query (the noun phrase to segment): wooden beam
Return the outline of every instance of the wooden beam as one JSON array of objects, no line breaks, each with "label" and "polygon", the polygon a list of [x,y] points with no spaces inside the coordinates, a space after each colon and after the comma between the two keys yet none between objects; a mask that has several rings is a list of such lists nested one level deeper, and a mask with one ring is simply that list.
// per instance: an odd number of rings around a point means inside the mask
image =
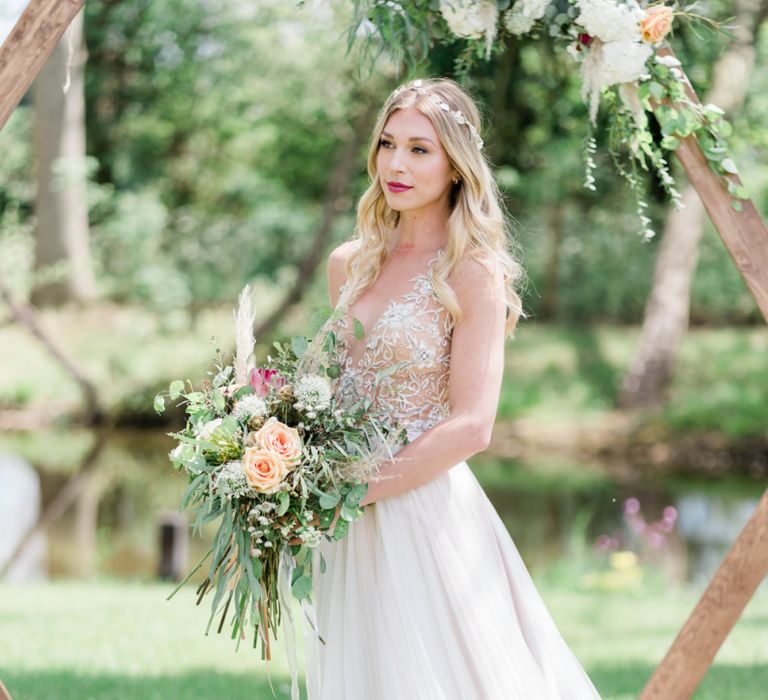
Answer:
[{"label": "wooden beam", "polygon": [[[718,650],[739,618],[758,586],[768,574],[768,491],[766,489],[756,510],[732,546],[689,617],[637,700],[686,700],[690,698],[711,664]],[[768,321],[768,230],[751,200],[740,200],[743,206],[740,212],[732,208],[731,198],[720,177],[709,168],[707,161],[694,137],[683,138],[676,153],[712,221],[753,296],[764,318]],[[688,79],[684,76],[687,94],[692,101],[700,103]],[[656,51],[660,56],[675,56],[670,48],[664,47]],[[737,175],[729,175],[728,179],[741,184]]]},{"label": "wooden beam", "polygon": [[36,76],[56,46],[65,30],[83,6],[85,0],[31,0],[12,31],[0,48],[0,130],[3,128],[15,108],[21,100]]},{"label": "wooden beam", "polygon": [[[768,323],[768,229],[751,200],[740,200],[743,206],[742,211],[736,211],[731,204],[732,197],[726,190],[719,175],[712,171],[695,138],[691,136],[681,139],[680,145],[675,152],[686,172],[690,182],[697,191],[708,214],[754,298],[764,318]],[[688,97],[696,103],[700,103],[689,81],[685,76],[685,85]],[[656,50],[659,56],[675,56],[671,48],[663,47]],[[728,179],[742,185],[737,175],[727,175]]]},{"label": "wooden beam", "polygon": [[768,573],[768,488],[764,493],[757,508],[729,551],[691,614],[673,642],[667,653],[644,688],[638,700],[682,700],[690,698],[714,659],[715,655],[759,585]]}]

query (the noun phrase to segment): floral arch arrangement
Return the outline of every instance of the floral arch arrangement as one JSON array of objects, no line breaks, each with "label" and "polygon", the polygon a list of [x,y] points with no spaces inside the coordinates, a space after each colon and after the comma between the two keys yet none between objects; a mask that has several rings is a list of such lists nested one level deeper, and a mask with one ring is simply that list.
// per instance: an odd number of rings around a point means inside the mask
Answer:
[{"label": "floral arch arrangement", "polygon": [[[457,73],[465,76],[475,62],[504,51],[509,38],[550,36],[556,51],[566,53],[581,70],[582,95],[589,106],[588,132],[585,141],[585,187],[595,191],[594,160],[597,144],[593,133],[601,101],[605,105],[611,155],[618,173],[627,180],[635,195],[641,234],[646,242],[656,235],[646,214],[647,203],[640,171],[653,169],[675,208],[681,207],[680,194],[670,173],[665,152],[677,150],[683,138],[695,137],[709,166],[731,197],[731,205],[738,211],[747,195],[743,185],[727,177],[737,173],[735,162],[729,157],[727,139],[733,130],[716,104],[699,104],[678,59],[670,51],[662,52],[676,16],[695,21],[710,31],[720,28],[716,22],[686,10],[676,10],[662,2],[644,6],[633,0],[497,0],[355,0],[355,20],[349,31],[349,45],[363,41],[363,52],[370,56],[387,48],[406,63],[410,72],[434,43],[449,43],[463,39],[465,46],[457,61]],[[658,143],[650,131],[648,114],[653,112],[660,125],[662,137]]]}]

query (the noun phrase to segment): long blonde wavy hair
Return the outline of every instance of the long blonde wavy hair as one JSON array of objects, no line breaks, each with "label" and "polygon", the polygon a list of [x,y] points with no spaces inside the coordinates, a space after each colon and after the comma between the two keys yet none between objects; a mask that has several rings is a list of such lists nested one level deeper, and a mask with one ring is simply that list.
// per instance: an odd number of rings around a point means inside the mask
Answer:
[{"label": "long blonde wavy hair", "polygon": [[[457,263],[466,255],[498,263],[504,272],[506,313],[505,334],[512,337],[519,317],[527,317],[516,289],[518,282],[525,277],[523,269],[514,256],[511,222],[503,206],[498,186],[483,151],[479,150],[467,125],[459,123],[425,94],[421,94],[407,88],[393,91],[380,110],[372,135],[367,160],[367,169],[371,184],[358,201],[356,227],[351,240],[359,242],[346,262],[348,304],[355,299],[376,280],[382,266],[388,258],[394,232],[398,224],[400,214],[388,205],[379,180],[376,162],[381,136],[389,117],[398,109],[411,107],[417,109],[430,119],[453,166],[461,176],[458,184],[453,185],[450,198],[451,210],[447,224],[448,241],[445,251],[433,269],[435,293],[456,325],[463,316],[457,297],[446,280]],[[430,93],[435,93],[454,110],[460,110],[479,134],[481,127],[479,110],[473,99],[453,80],[445,78],[421,80],[421,85]]]}]

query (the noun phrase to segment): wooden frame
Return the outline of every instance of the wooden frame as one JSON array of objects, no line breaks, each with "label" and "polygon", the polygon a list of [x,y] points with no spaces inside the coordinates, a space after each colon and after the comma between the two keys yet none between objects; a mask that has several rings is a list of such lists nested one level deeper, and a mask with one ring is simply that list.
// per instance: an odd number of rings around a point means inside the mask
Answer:
[{"label": "wooden frame", "polygon": [[[699,601],[640,695],[640,700],[680,700],[690,697],[711,664],[718,650],[768,571],[768,488],[753,515],[731,548]],[[742,200],[743,210],[738,212],[731,207],[731,197],[725,190],[719,177],[710,169],[695,139],[689,136],[682,141],[676,153],[764,317],[768,322],[768,231],[751,200]],[[3,127],[69,24],[84,4],[84,0],[30,0],[28,6],[0,50],[0,130]],[[664,48],[657,53],[672,55],[672,50]],[[689,96],[695,100],[696,96],[689,84]],[[739,183],[737,175],[729,178]]]}]

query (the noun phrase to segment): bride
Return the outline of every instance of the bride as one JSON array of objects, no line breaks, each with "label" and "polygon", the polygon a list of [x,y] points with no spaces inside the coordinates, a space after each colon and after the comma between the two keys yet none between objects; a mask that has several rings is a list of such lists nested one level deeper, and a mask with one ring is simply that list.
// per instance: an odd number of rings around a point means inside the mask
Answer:
[{"label": "bride", "polygon": [[406,425],[410,441],[381,466],[362,504],[368,506],[343,539],[320,544],[327,570],[321,574],[317,552],[313,568],[318,631],[306,634],[307,686],[309,700],[593,700],[599,693],[558,631],[504,525],[465,461],[489,446],[503,376],[505,339],[524,312],[513,286],[523,272],[507,248],[507,227],[496,185],[484,155],[476,104],[453,80],[415,80],[396,89],[385,102],[375,126],[367,163],[371,184],[358,203],[356,236],[335,249],[327,262],[331,305],[345,312],[331,317],[323,330],[335,332],[341,346],[342,370],[333,387],[340,398],[367,395]]}]

